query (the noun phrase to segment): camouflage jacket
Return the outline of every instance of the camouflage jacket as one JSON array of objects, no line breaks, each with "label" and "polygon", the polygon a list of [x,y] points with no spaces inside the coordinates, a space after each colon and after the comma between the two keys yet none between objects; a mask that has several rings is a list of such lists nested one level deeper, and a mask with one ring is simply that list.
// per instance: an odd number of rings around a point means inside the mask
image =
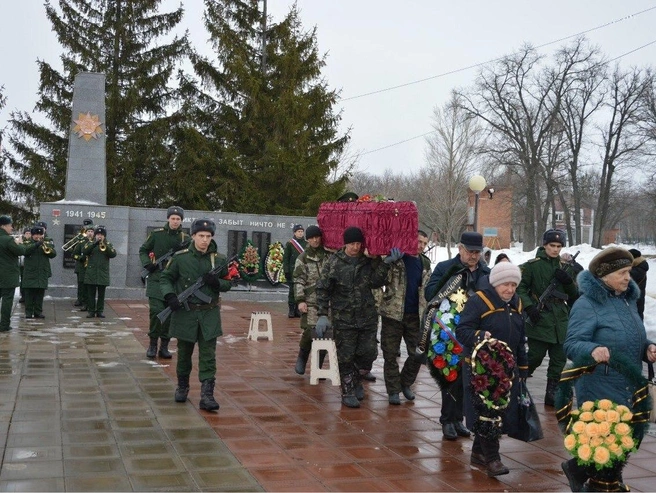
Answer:
[{"label": "camouflage jacket", "polygon": [[330,252],[326,251],[323,246],[315,249],[309,246],[297,257],[293,273],[295,297],[296,303],[306,302],[308,308],[307,317],[307,322],[309,326],[316,326],[317,317],[317,304],[316,285],[320,277],[323,266],[330,255]]},{"label": "camouflage jacket", "polygon": [[[380,302],[379,312],[381,316],[393,319],[399,321],[403,320],[406,294],[407,282],[406,270],[404,261],[401,259],[391,264],[389,271],[381,303]],[[419,309],[418,314],[421,316],[425,309],[427,304],[423,294],[423,290],[427,283],[432,272],[431,267],[430,260],[422,254],[420,258],[422,262],[422,276],[418,291],[419,301]]]},{"label": "camouflage jacket", "polygon": [[334,328],[368,328],[375,327],[378,322],[378,314],[372,289],[380,287],[386,283],[389,266],[378,257],[374,258],[367,257],[362,254],[356,257],[349,257],[342,248],[328,258],[323,267],[321,277],[316,285],[317,303],[317,316],[328,315],[330,311]]}]

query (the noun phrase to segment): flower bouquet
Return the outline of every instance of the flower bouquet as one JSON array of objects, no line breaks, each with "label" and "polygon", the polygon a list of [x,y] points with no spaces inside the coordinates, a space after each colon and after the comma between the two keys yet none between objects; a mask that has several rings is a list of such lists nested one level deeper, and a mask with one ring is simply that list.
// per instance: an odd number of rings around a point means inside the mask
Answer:
[{"label": "flower bouquet", "polygon": [[475,346],[471,358],[471,373],[470,386],[474,397],[473,402],[478,418],[473,428],[474,432],[488,439],[496,439],[501,435],[502,419],[510,400],[510,395],[516,362],[514,355],[506,343],[497,339],[491,338],[482,341]]},{"label": "flower bouquet", "polygon": [[260,277],[260,257],[258,252],[250,240],[247,240],[238,258],[239,262],[239,271],[241,278],[250,283],[256,280]]},{"label": "flower bouquet", "polygon": [[454,335],[455,329],[459,321],[460,316],[456,309],[456,305],[445,299],[432,318],[431,325],[430,344],[428,345],[427,354],[430,372],[440,388],[445,388],[456,380],[461,369],[462,363],[461,355],[463,348]]},{"label": "flower bouquet", "polygon": [[274,286],[280,283],[284,283],[286,280],[283,270],[283,262],[284,248],[281,242],[276,242],[269,245],[268,253],[265,258],[264,267],[265,267],[264,272],[266,278]]},{"label": "flower bouquet", "polygon": [[577,463],[588,468],[590,485],[594,490],[603,491],[621,491],[619,480],[621,471],[627,459],[628,454],[637,450],[632,428],[633,413],[626,406],[616,404],[606,398],[595,402],[589,401],[582,403],[578,410],[571,410],[570,415],[570,420],[564,440],[565,447],[571,455],[577,459]]}]

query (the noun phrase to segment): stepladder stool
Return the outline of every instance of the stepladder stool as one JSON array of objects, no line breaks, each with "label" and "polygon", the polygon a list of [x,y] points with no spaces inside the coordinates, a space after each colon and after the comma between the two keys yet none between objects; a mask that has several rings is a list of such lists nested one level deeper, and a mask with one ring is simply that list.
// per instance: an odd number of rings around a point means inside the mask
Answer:
[{"label": "stepladder stool", "polygon": [[[256,341],[261,337],[273,341],[273,334],[271,317],[270,312],[252,312],[248,334],[247,339]],[[261,330],[260,326],[260,322],[264,322],[264,330]]]},{"label": "stepladder stool", "polygon": [[[313,339],[311,348],[310,367],[311,365],[310,382],[311,385],[316,385],[319,379],[324,378],[330,379],[333,386],[339,386],[341,382],[339,372],[336,349],[335,343],[333,339]],[[320,355],[321,351],[327,351],[326,357],[323,363],[324,368],[319,367]],[[328,368],[324,367],[329,363]]]}]

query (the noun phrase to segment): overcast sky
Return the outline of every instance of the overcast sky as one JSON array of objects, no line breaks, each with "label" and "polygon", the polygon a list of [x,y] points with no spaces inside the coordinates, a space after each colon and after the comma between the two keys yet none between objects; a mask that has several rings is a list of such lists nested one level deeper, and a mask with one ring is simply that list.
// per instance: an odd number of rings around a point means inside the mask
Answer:
[{"label": "overcast sky", "polygon": [[[636,0],[621,2],[614,0],[554,0],[547,2],[520,0],[486,1],[470,0],[297,0],[302,20],[307,29],[317,26],[319,50],[328,55],[323,74],[329,85],[341,91],[340,108],[343,112],[343,128],[352,128],[351,150],[362,152],[357,169],[380,175],[386,170],[412,172],[424,165],[425,137],[415,138],[431,131],[432,111],[447,101],[452,89],[473,84],[478,69],[463,70],[449,75],[440,75],[485,62],[516,51],[524,42],[539,46],[602,26],[585,35],[611,58],[636,50],[620,59],[621,65],[652,65],[656,57],[656,44],[637,49],[656,40],[656,1]],[[0,82],[8,99],[7,106],[0,114],[0,128],[4,127],[10,111],[16,109],[31,111],[37,99],[38,75],[36,63],[38,58],[57,65],[60,48],[45,17],[42,0],[3,0],[0,9]],[[208,37],[202,24],[203,0],[182,0],[186,13],[182,29],[188,29],[196,48],[209,54]],[[275,21],[282,17],[293,2],[286,0],[267,0],[268,11]],[[428,81],[361,97],[357,96],[424,79]],[[564,41],[540,49],[545,55],[562,45]],[[163,6],[170,9],[178,5],[180,1],[164,0]]]}]

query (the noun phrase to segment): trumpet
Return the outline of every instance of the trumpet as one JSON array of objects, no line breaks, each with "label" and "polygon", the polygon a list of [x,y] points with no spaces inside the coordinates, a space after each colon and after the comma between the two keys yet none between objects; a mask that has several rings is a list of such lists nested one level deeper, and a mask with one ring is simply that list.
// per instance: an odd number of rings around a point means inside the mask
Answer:
[{"label": "trumpet", "polygon": [[41,245],[44,254],[49,255],[52,251],[51,244],[45,243],[45,242]]},{"label": "trumpet", "polygon": [[82,233],[78,233],[77,235],[62,245],[62,249],[65,251],[69,251],[77,245],[87,237]]},{"label": "trumpet", "polygon": [[100,242],[98,247],[101,252],[105,252],[107,249],[106,242],[105,244],[104,240]]}]

